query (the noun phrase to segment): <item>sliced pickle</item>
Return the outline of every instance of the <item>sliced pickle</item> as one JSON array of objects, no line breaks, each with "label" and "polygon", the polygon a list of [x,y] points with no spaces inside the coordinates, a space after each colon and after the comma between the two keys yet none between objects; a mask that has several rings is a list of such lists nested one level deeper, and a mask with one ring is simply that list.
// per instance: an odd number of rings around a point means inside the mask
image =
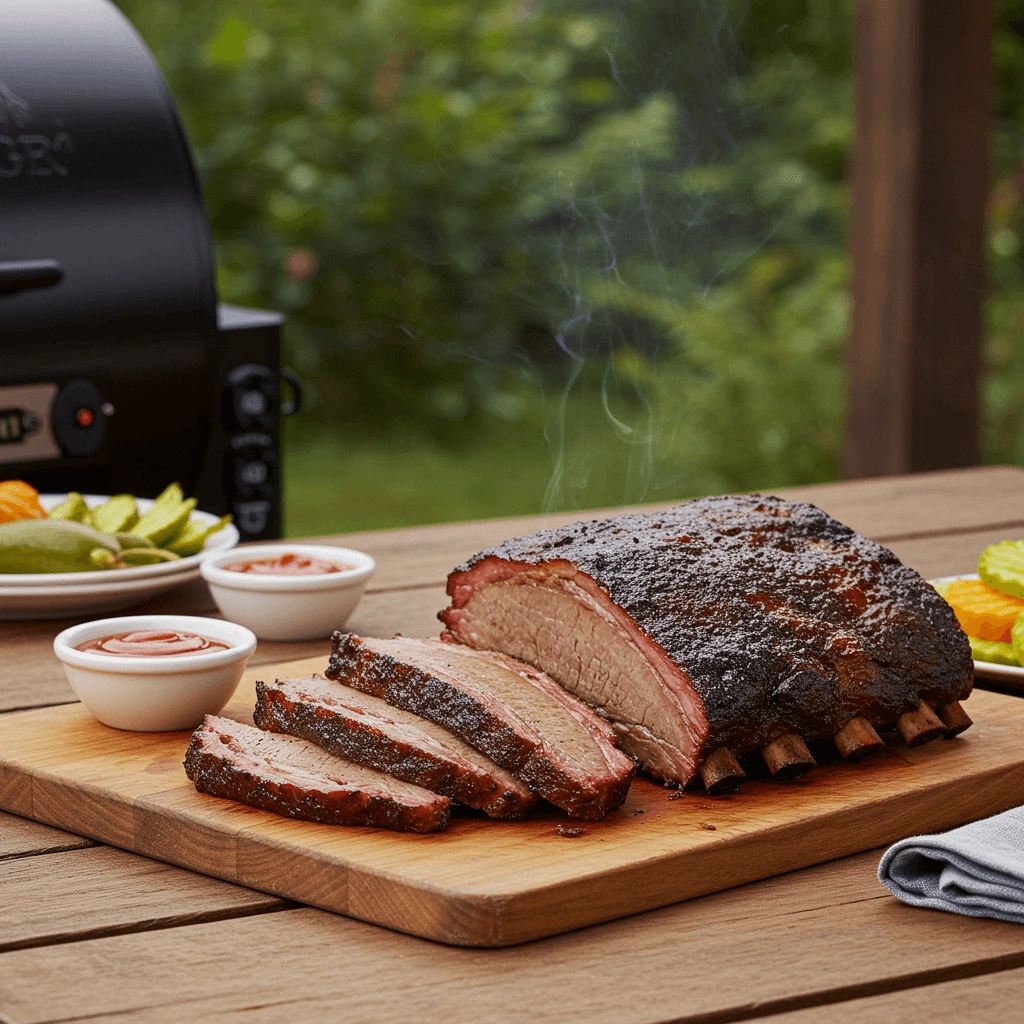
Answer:
[{"label": "sliced pickle", "polygon": [[120,562],[117,554],[109,549],[101,547],[97,547],[89,553],[90,564],[89,568],[100,570],[105,570],[120,568]]},{"label": "sliced pickle", "polygon": [[179,505],[183,503],[185,499],[183,491],[179,483],[175,482],[166,487],[154,500],[154,504],[159,505],[167,504],[174,505]]},{"label": "sliced pickle", "polygon": [[1004,642],[983,640],[973,637],[969,637],[973,660],[1019,667],[1020,663],[1014,653],[1012,645]]},{"label": "sliced pickle", "polygon": [[192,511],[196,505],[196,499],[189,499],[176,505],[169,502],[156,504],[147,512],[140,519],[128,532],[134,535],[148,539],[158,547],[176,536],[181,529],[187,524]]},{"label": "sliced pickle", "polygon": [[166,546],[166,550],[173,552],[183,557],[195,555],[203,550],[206,540],[212,535],[225,527],[232,519],[232,515],[226,515],[213,525],[204,526],[200,523],[190,521],[177,537],[171,540]]},{"label": "sliced pickle", "polygon": [[112,497],[106,502],[91,511],[92,525],[103,532],[115,534],[126,532],[138,522],[139,514],[135,498],[129,494],[120,494]]},{"label": "sliced pickle", "polygon": [[988,546],[980,557],[978,565],[978,574],[983,581],[994,588],[1018,598],[1024,598],[1024,541],[1007,541]]},{"label": "sliced pickle", "polygon": [[89,513],[88,506],[83,496],[77,492],[70,492],[64,502],[57,506],[48,513],[48,518],[82,523],[86,521]]},{"label": "sliced pickle", "polygon": [[137,548],[141,547],[150,548],[155,548],[156,546],[151,540],[126,532],[119,532],[114,534],[122,548]]},{"label": "sliced pickle", "polygon": [[1024,665],[1024,611],[1018,617],[1011,630],[1010,644],[1015,660],[1017,664]]},{"label": "sliced pickle", "polygon": [[138,547],[121,550],[121,562],[127,566],[143,566],[178,560],[180,556],[170,551],[152,547]]}]

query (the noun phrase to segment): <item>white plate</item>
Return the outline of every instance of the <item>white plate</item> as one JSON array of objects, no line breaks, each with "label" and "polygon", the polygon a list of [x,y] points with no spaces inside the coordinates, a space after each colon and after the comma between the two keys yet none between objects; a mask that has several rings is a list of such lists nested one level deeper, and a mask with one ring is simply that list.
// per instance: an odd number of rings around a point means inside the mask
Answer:
[{"label": "white plate", "polygon": [[[39,619],[71,617],[121,609],[140,603],[198,577],[199,565],[203,555],[232,548],[239,542],[239,533],[231,523],[207,539],[203,552],[176,561],[116,570],[102,570],[73,573],[26,574],[0,574],[0,619]],[[67,495],[44,494],[40,496],[41,505],[48,511],[62,502]],[[220,517],[195,510],[191,519],[208,526],[214,524]],[[107,496],[85,495],[88,506],[94,507],[106,501]],[[153,506],[153,500],[138,498],[138,508],[143,513]]]},{"label": "white plate", "polygon": [[[1024,681],[1024,667],[1005,665],[989,662],[974,661],[975,675],[985,678],[1011,680],[1018,682]],[[931,583],[953,582],[959,580],[975,580],[979,579],[978,573],[947,576],[930,580]]]}]

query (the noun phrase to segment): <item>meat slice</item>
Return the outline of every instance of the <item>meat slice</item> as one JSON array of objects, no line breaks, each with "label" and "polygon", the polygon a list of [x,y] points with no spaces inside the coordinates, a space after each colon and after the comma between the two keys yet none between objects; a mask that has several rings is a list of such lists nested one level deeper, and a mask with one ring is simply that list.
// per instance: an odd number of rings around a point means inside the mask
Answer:
[{"label": "meat slice", "polygon": [[321,823],[368,826],[423,833],[443,830],[448,822],[450,802],[447,798],[328,753],[307,740],[271,733],[222,717],[206,716],[203,724],[193,733],[184,764],[186,773],[200,792],[234,800],[288,817]]},{"label": "meat slice", "polygon": [[536,801],[536,796],[513,775],[439,725],[391,705],[380,698],[318,675],[307,679],[278,679],[274,683],[258,682],[254,720],[260,728],[302,737],[335,754],[479,809],[496,818],[519,820]]},{"label": "meat slice", "polygon": [[521,780],[534,791],[575,818],[596,820],[623,803],[636,765],[615,747],[613,733],[606,723],[542,673],[505,656],[432,640],[360,638],[351,634],[334,633],[328,676],[443,726]]},{"label": "meat slice", "polygon": [[584,522],[507,541],[470,559],[448,576],[449,607],[440,614],[447,638],[478,649],[501,651],[539,669],[600,711],[611,723],[621,747],[660,780],[684,784],[713,756],[720,778],[739,772],[736,756],[780,743],[796,760],[778,762],[786,772],[813,762],[800,740],[836,735],[856,717],[865,736],[873,726],[889,727],[925,702],[941,710],[971,693],[972,665],[968,642],[947,605],[924,580],[888,550],[847,528],[812,505],[753,495],[701,499],[660,512]]}]

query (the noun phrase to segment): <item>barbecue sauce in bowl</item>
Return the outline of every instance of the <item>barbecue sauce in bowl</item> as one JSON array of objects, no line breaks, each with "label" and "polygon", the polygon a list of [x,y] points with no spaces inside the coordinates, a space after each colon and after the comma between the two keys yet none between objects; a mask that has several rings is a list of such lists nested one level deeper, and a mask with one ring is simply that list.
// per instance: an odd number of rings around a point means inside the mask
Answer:
[{"label": "barbecue sauce in bowl", "polygon": [[227,644],[197,634],[167,630],[140,630],[133,632],[117,634],[86,641],[76,646],[75,650],[97,654],[121,657],[157,657],[190,655],[228,649]]},{"label": "barbecue sauce in bowl", "polygon": [[331,562],[320,558],[292,553],[287,553],[276,557],[233,562],[221,567],[224,571],[264,575],[287,576],[301,576],[322,575],[347,571],[355,567],[347,564]]}]

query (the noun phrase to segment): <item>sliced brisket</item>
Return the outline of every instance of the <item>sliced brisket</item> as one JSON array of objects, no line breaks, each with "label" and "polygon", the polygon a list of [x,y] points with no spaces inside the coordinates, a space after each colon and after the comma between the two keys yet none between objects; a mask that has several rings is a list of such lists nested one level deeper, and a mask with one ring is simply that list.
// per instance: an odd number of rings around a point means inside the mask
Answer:
[{"label": "sliced brisket", "polygon": [[361,638],[336,632],[327,675],[446,728],[528,785],[533,791],[577,818],[595,820],[622,804],[636,766],[615,746],[613,734],[607,724],[542,673],[505,656],[433,640]]},{"label": "sliced brisket", "polygon": [[254,720],[260,728],[295,735],[314,742],[331,753],[439,793],[498,818],[520,820],[537,799],[530,789],[487,757],[439,725],[391,705],[380,698],[318,675],[307,679],[278,679],[275,683],[258,682]]},{"label": "sliced brisket", "polygon": [[450,607],[440,614],[449,638],[474,648],[500,651],[534,666],[601,711],[612,724],[621,746],[658,778],[685,784],[705,757],[724,747],[738,755],[792,734],[809,739],[834,735],[858,715],[877,726],[889,726],[925,701],[940,707],[968,696],[973,682],[970,648],[949,607],[921,577],[885,548],[857,534],[812,505],[753,495],[701,499],[661,512],[580,523],[512,540],[475,556],[449,576]]},{"label": "sliced brisket", "polygon": [[305,740],[268,732],[221,717],[209,716],[193,734],[185,759],[185,771],[200,792],[231,799],[292,818],[329,824],[360,825],[423,833],[443,830],[448,820],[450,801],[445,797],[334,756]]}]

